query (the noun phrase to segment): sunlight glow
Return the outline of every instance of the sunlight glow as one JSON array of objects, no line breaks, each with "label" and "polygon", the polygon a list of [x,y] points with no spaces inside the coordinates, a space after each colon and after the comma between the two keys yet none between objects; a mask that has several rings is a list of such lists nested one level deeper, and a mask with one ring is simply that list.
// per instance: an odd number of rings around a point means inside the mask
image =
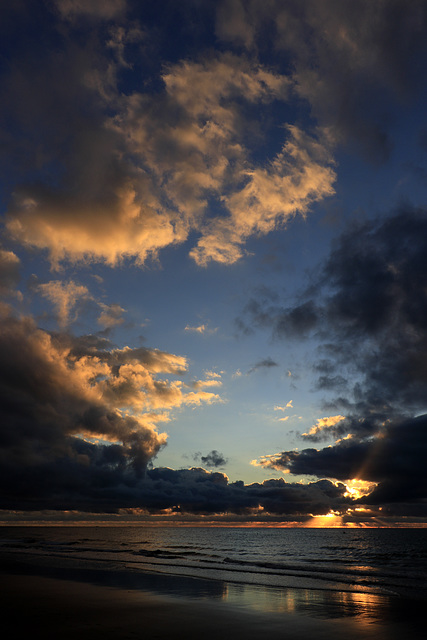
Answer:
[{"label": "sunlight glow", "polygon": [[308,528],[328,528],[343,527],[343,521],[342,516],[337,512],[331,511],[325,515],[320,515],[312,516],[311,519],[304,526]]},{"label": "sunlight glow", "polygon": [[377,487],[378,483],[365,481],[356,478],[347,481],[344,483],[347,489],[348,490],[344,493],[344,497],[350,497],[354,499],[360,498],[369,494]]}]

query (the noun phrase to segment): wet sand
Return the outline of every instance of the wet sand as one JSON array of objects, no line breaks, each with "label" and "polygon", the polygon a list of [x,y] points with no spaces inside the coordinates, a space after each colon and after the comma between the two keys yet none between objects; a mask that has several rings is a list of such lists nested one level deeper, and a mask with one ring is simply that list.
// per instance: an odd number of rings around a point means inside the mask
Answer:
[{"label": "wet sand", "polygon": [[[160,590],[156,576],[146,576],[140,586],[133,580],[125,587],[126,581],[105,569],[98,571],[73,570],[69,567],[46,571],[39,565],[7,561],[0,576],[2,628],[8,630],[8,636],[21,634],[47,639],[121,639],[140,638],[145,640],[158,639],[183,639],[202,638],[206,640],[221,638],[227,640],[270,638],[292,640],[358,640],[362,639],[397,640],[404,637],[410,640],[417,640],[426,637],[422,617],[424,604],[407,600],[351,596],[346,594],[292,590],[259,589],[250,585],[233,585],[221,584],[222,597],[216,584],[206,588],[205,581],[178,579],[169,593]],[[174,578],[163,575],[161,584],[165,585]]]}]

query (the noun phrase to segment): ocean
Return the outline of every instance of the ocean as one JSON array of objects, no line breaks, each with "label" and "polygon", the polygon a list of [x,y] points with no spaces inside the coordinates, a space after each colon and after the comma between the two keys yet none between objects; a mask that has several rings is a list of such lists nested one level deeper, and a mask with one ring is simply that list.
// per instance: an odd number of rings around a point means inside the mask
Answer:
[{"label": "ocean", "polygon": [[229,599],[246,585],[274,588],[276,595],[289,588],[306,591],[311,590],[358,595],[366,600],[371,595],[399,596],[427,601],[427,529],[311,529],[163,527],[126,526],[4,526],[0,528],[0,550],[2,558],[9,557],[22,563],[59,567],[72,567],[76,570],[107,571],[112,576],[126,577],[128,584],[143,584],[143,576],[155,574],[163,590],[166,583],[173,593],[174,577],[180,577],[179,585],[182,590],[183,577],[202,579],[211,596],[216,588],[223,598],[225,585]]}]

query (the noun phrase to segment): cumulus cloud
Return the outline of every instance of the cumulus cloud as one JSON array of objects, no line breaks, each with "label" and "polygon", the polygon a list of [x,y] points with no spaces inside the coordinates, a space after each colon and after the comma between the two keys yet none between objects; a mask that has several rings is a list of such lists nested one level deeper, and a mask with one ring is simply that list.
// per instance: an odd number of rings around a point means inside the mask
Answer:
[{"label": "cumulus cloud", "polygon": [[[253,107],[268,111],[271,104],[288,101],[293,83],[288,77],[245,57],[226,53],[196,61],[187,60],[168,65],[156,82],[162,83],[157,93],[143,92],[140,86],[131,93],[122,92],[120,83],[124,70],[131,74],[136,51],[143,52],[143,32],[125,21],[117,22],[108,33],[92,24],[88,39],[73,40],[74,21],[61,25],[69,37],[63,39],[55,56],[47,56],[52,38],[51,14],[42,26],[45,49],[35,43],[29,59],[22,51],[16,65],[9,66],[3,79],[7,98],[1,110],[10,123],[10,137],[3,142],[4,153],[13,155],[14,164],[21,172],[22,180],[15,185],[9,203],[6,224],[9,235],[23,245],[47,250],[54,269],[64,262],[101,261],[113,265],[130,258],[140,265],[155,258],[164,247],[182,243],[195,231],[196,245],[189,253],[200,266],[212,261],[231,264],[244,254],[244,243],[252,236],[263,235],[284,224],[296,214],[306,215],[312,204],[332,194],[335,177],[328,151],[328,142],[320,130],[311,136],[291,124],[285,129],[283,150],[261,165],[253,159],[257,141],[264,137]],[[111,17],[123,7],[123,2],[81,3],[76,0],[63,0],[57,5],[65,16],[88,14]],[[90,29],[84,21],[78,28]]]},{"label": "cumulus cloud", "polygon": [[193,457],[194,461],[199,461],[205,466],[209,468],[216,468],[223,467],[227,464],[228,460],[224,455],[216,450],[212,450],[212,451],[205,455],[203,455],[199,452],[195,453]]},{"label": "cumulus cloud", "polygon": [[[67,36],[58,43],[48,5],[38,41],[21,49],[2,77],[5,97],[1,109],[10,125],[3,140],[4,157],[18,168],[23,179],[13,187],[6,224],[9,234],[21,244],[47,250],[55,268],[65,261],[102,261],[112,265],[129,258],[140,264],[157,257],[163,248],[196,238],[190,254],[201,267],[212,261],[233,264],[245,254],[245,241],[283,226],[296,215],[306,216],[312,205],[333,194],[335,177],[330,151],[337,142],[351,138],[375,159],[385,158],[390,146],[385,128],[386,90],[403,97],[417,84],[414,61],[422,59],[427,14],[424,2],[362,3],[340,2],[293,2],[244,3],[234,0],[218,3],[217,34],[228,42],[242,44],[251,51],[248,56],[225,53],[196,60],[184,59],[164,66],[161,77],[148,79],[160,86],[155,93],[142,90],[141,84],[132,92],[122,91],[123,72],[131,73],[139,57],[146,55],[142,28],[126,20],[124,0],[107,1],[56,0],[56,16],[65,18],[60,27]],[[310,133],[283,118],[281,125],[284,137],[281,151],[260,161],[257,145],[269,133],[260,129],[259,109],[266,115],[264,122],[269,123],[269,107],[280,102],[283,109],[294,96],[308,101],[319,126]],[[258,62],[254,54],[268,27],[275,53],[283,52],[282,73]],[[74,39],[77,16],[98,18],[78,25],[88,38]],[[103,21],[115,18],[107,33]],[[295,65],[288,67],[289,52]]]},{"label": "cumulus cloud", "polygon": [[[10,316],[2,320],[0,330],[0,394],[1,398],[0,503],[2,508],[36,510],[44,509],[118,512],[124,508],[139,508],[154,513],[167,509],[173,512],[198,514],[223,513],[246,514],[260,511],[288,515],[313,513],[319,515],[355,502],[345,494],[345,486],[324,481],[304,485],[273,480],[247,485],[242,482],[230,483],[224,474],[197,468],[177,471],[150,467],[150,463],[166,442],[166,435],[157,432],[157,426],[168,419],[171,408],[188,403],[216,400],[216,395],[187,390],[184,386],[160,378],[155,374],[182,374],[186,367],[185,358],[146,348],[114,348],[106,338],[94,335],[75,337],[63,333],[51,334],[38,328],[30,318],[17,319]],[[227,460],[219,451],[213,450],[205,455],[199,454],[201,462],[212,469],[224,466]]]},{"label": "cumulus cloud", "polygon": [[260,511],[274,514],[307,516],[309,514],[324,515],[333,510],[343,508],[354,503],[352,499],[344,495],[346,491],[345,485],[340,483],[335,484],[327,480],[323,480],[307,484],[285,483],[282,479],[272,480],[246,485],[240,481],[230,483],[226,475],[219,472],[209,472],[198,467],[186,470],[175,470],[164,468],[149,469],[144,487],[144,504],[153,511],[170,508],[180,513],[210,514],[214,513],[249,514]]},{"label": "cumulus cloud", "polygon": [[357,502],[369,505],[388,505],[388,510],[398,514],[409,513],[417,514],[426,513],[427,505],[425,499],[427,488],[424,469],[427,443],[427,416],[422,416],[402,421],[395,421],[385,427],[377,437],[361,440],[345,439],[334,445],[321,449],[304,449],[300,451],[288,451],[262,458],[260,462],[263,466],[298,474],[307,474],[311,476],[335,478],[342,481],[358,479],[375,484],[375,488],[366,495],[359,498]]},{"label": "cumulus cloud", "polygon": [[217,394],[187,389],[180,380],[169,380],[165,375],[182,375],[188,366],[184,357],[146,348],[113,348],[107,340],[94,336],[75,337],[62,333],[52,334],[37,328],[31,318],[17,319],[10,315],[2,319],[0,328],[1,462],[1,504],[6,508],[19,504],[28,509],[36,508],[36,504],[65,509],[76,501],[82,505],[99,501],[99,508],[106,508],[105,500],[120,500],[133,491],[144,475],[147,465],[166,443],[166,434],[157,432],[157,425],[170,419],[171,409],[185,405],[193,405],[218,400]]}]

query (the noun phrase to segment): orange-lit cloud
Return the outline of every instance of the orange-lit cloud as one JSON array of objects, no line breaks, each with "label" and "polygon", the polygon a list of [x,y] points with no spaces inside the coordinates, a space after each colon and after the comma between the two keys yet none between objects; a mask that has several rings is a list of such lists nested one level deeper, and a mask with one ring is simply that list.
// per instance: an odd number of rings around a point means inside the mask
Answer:
[{"label": "orange-lit cloud", "polygon": [[291,408],[293,408],[292,400],[291,400],[284,406],[282,406],[276,405],[274,408],[275,411],[286,411],[286,409]]},{"label": "orange-lit cloud", "polygon": [[119,305],[114,303],[110,305],[107,305],[103,303],[98,303],[102,310],[102,312],[97,320],[98,323],[106,328],[111,328],[123,324],[124,320],[123,315],[126,311]]},{"label": "orange-lit cloud", "polygon": [[302,435],[303,437],[312,436],[316,436],[320,434],[327,434],[329,428],[333,427],[337,424],[343,420],[345,420],[345,416],[340,415],[336,415],[318,419],[316,424],[311,427],[308,433],[303,433]]},{"label": "orange-lit cloud", "polygon": [[139,92],[124,95],[117,91],[116,74],[126,64],[120,43],[128,37],[123,30],[115,47],[108,45],[116,57],[109,62],[109,74],[100,74],[105,62],[100,52],[91,58],[86,51],[74,62],[78,66],[78,76],[85,79],[75,87],[76,111],[80,108],[79,100],[100,104],[96,125],[90,133],[80,126],[73,132],[75,143],[62,160],[68,169],[60,186],[24,185],[16,188],[8,213],[6,224],[9,235],[21,244],[48,250],[52,266],[57,269],[64,262],[103,261],[113,266],[130,257],[139,265],[156,258],[162,248],[184,242],[193,230],[200,239],[189,253],[200,266],[215,261],[231,265],[244,254],[244,244],[252,236],[264,235],[284,224],[296,214],[306,215],[313,203],[333,194],[334,173],[327,138],[319,131],[319,138],[304,133],[295,126],[287,125],[283,150],[260,166],[253,163],[246,135],[245,116],[240,103],[266,105],[274,100],[287,101],[292,84],[288,78],[234,55],[224,54],[199,62],[186,61],[171,65],[163,75],[164,90],[153,96]]},{"label": "orange-lit cloud", "polygon": [[290,473],[288,469],[284,469],[279,465],[276,464],[281,454],[268,454],[260,456],[258,459],[251,460],[250,465],[258,467],[267,467],[275,469],[285,474]]},{"label": "orange-lit cloud", "polygon": [[20,272],[21,262],[18,256],[14,252],[6,250],[0,248],[0,294],[5,295],[16,295],[15,289],[20,279]]},{"label": "orange-lit cloud", "polygon": [[311,517],[304,525],[304,527],[311,528],[333,528],[338,527],[338,528],[343,526],[343,518],[339,512],[331,511],[325,515],[316,515]]},{"label": "orange-lit cloud", "polygon": [[58,322],[61,327],[65,327],[69,322],[70,312],[80,299],[87,299],[91,297],[86,286],[80,285],[71,280],[67,282],[57,280],[46,283],[37,285],[36,289],[42,296],[50,300],[56,309],[57,313]]},{"label": "orange-lit cloud", "polygon": [[266,168],[258,168],[246,171],[246,185],[221,199],[230,213],[230,218],[219,218],[210,222],[198,244],[190,253],[197,263],[204,266],[211,260],[229,264],[236,262],[243,255],[242,246],[250,236],[265,235],[277,227],[282,226],[292,217],[298,213],[305,215],[311,204],[333,194],[334,172],[328,165],[329,160],[325,147],[295,127],[288,126],[289,138],[281,151]]},{"label": "orange-lit cloud", "polygon": [[203,324],[197,326],[193,326],[187,325],[186,324],[185,331],[198,333],[201,334],[211,334],[215,333],[219,329],[215,328],[209,328],[207,324],[203,323]]},{"label": "orange-lit cloud", "polygon": [[[126,440],[127,425],[152,432],[154,423],[168,421],[170,409],[186,405],[197,405],[219,401],[219,395],[201,390],[190,389],[179,380],[158,379],[158,374],[182,375],[187,370],[187,363],[184,357],[147,348],[98,349],[86,347],[82,339],[75,339],[65,335],[53,338],[46,332],[36,327],[30,317],[19,320],[10,317],[3,320],[0,330],[1,349],[12,351],[19,345],[12,360],[16,362],[16,368],[27,366],[27,373],[22,372],[22,385],[26,377],[37,376],[38,383],[33,383],[34,405],[39,407],[40,415],[46,410],[46,421],[50,412],[58,412],[58,430],[74,434],[85,433],[103,437],[108,440]],[[87,412],[91,406],[100,419],[93,420],[93,430],[87,420],[80,421],[78,417],[81,412]],[[164,443],[166,438],[153,432],[150,437],[159,443]]]}]

